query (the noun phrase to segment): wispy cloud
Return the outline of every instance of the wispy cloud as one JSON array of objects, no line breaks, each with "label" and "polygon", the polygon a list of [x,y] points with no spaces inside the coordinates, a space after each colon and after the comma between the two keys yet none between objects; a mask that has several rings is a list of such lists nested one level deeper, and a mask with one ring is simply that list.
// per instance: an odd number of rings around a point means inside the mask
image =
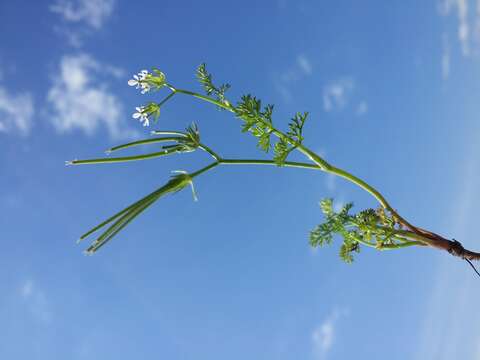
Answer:
[{"label": "wispy cloud", "polygon": [[0,132],[8,133],[13,132],[17,132],[23,135],[28,135],[33,124],[34,106],[32,95],[28,92],[17,93],[15,94],[11,92],[4,86],[0,85]]},{"label": "wispy cloud", "polygon": [[303,54],[301,54],[297,56],[297,63],[298,67],[302,70],[303,74],[308,75],[312,74],[313,69],[310,60]]},{"label": "wispy cloud", "polygon": [[334,309],[326,318],[323,322],[314,329],[311,335],[312,347],[314,358],[317,360],[324,360],[327,356],[335,342],[337,329],[337,323],[340,317],[346,315],[348,311],[344,310]]},{"label": "wispy cloud", "polygon": [[356,114],[359,116],[361,116],[367,113],[368,111],[368,103],[365,101],[361,101],[358,105],[356,110]]},{"label": "wispy cloud", "polygon": [[82,46],[82,38],[93,31],[98,31],[103,27],[106,21],[112,15],[115,5],[115,0],[56,0],[50,7],[51,11],[59,15],[66,25],[71,25],[64,27],[56,27],[56,30],[66,36],[70,44],[77,47]]},{"label": "wispy cloud", "polygon": [[112,13],[114,8],[115,2],[114,0],[57,0],[50,6],[50,10],[60,15],[66,22],[77,23],[83,23],[92,28],[97,30],[101,28],[106,20]]},{"label": "wispy cloud", "polygon": [[331,82],[323,88],[323,106],[324,110],[328,112],[336,110],[340,110],[344,109],[348,102],[355,85],[353,79],[347,77],[341,78]]},{"label": "wispy cloud", "polygon": [[442,77],[444,80],[448,79],[448,78],[450,74],[450,49],[448,37],[445,33],[443,39],[442,59],[441,61],[442,73]]},{"label": "wispy cloud", "polygon": [[290,89],[292,84],[306,77],[311,75],[313,72],[313,66],[309,58],[304,54],[299,54],[296,58],[294,63],[287,69],[280,74],[275,76],[275,80],[274,84],[276,89],[281,95],[286,102],[290,102],[292,99],[292,94]]},{"label": "wispy cloud", "polygon": [[59,133],[69,132],[78,129],[89,135],[93,134],[101,125],[105,126],[112,138],[124,138],[132,136],[132,131],[128,130],[122,119],[124,113],[122,104],[115,94],[111,92],[108,82],[121,74],[121,70],[108,66],[104,66],[87,54],[80,54],[61,57],[59,69],[53,73],[53,84],[48,93],[47,100],[50,106],[50,121]]},{"label": "wispy cloud", "polygon": [[52,314],[47,297],[44,291],[37,285],[33,279],[28,279],[20,285],[19,294],[28,310],[33,317],[38,321],[45,323],[50,323],[52,319]]},{"label": "wispy cloud", "polygon": [[439,12],[442,17],[449,19],[451,15],[455,16],[457,24],[455,34],[451,35],[447,33],[443,34],[441,63],[442,77],[446,80],[450,73],[450,45],[448,40],[453,37],[457,39],[461,50],[461,54],[465,57],[469,56],[473,53],[480,53],[480,0],[443,0],[439,5]]},{"label": "wispy cloud", "polygon": [[449,16],[456,8],[457,17],[458,21],[457,32],[457,37],[461,45],[463,55],[467,56],[470,52],[469,48],[470,28],[468,21],[468,13],[469,11],[468,0],[444,0],[440,5],[440,14],[443,16]]},{"label": "wispy cloud", "polygon": [[328,191],[333,192],[336,190],[336,186],[337,176],[332,174],[328,173],[325,178],[325,183]]}]

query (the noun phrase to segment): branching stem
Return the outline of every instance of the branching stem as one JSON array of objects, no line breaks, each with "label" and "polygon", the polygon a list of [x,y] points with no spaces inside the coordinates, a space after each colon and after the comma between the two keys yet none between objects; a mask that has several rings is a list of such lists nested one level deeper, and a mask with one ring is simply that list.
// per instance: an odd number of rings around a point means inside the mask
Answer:
[{"label": "branching stem", "polygon": [[[420,228],[413,225],[404,218],[394,209],[380,192],[363,180],[344,170],[333,166],[317,154],[303,145],[298,143],[284,133],[258,117],[258,121],[263,123],[263,125],[269,128],[271,133],[278,137],[287,141],[296,149],[317,165],[320,170],[343,178],[353,183],[371,194],[379,203],[383,208],[389,211],[398,223],[411,230],[410,235],[415,234],[419,241],[429,246],[447,251],[451,254],[467,260],[480,260],[480,253],[473,252],[465,249],[458,241],[451,241],[435,233]],[[236,109],[229,101],[222,101],[187,90],[177,89],[170,85],[167,85],[173,92],[191,96],[210,103],[230,112],[235,113]],[[413,242],[407,246],[419,245]]]}]

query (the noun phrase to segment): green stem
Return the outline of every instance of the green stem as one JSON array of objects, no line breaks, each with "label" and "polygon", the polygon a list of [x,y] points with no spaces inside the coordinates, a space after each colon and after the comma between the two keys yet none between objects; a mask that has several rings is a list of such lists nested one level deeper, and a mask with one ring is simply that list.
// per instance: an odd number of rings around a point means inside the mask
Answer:
[{"label": "green stem", "polygon": [[217,161],[219,161],[221,159],[220,155],[219,155],[215,152],[209,147],[205,145],[200,143],[197,147],[208,153]]},{"label": "green stem", "polygon": [[124,157],[108,158],[99,158],[95,159],[77,160],[69,161],[65,164],[70,165],[97,164],[102,163],[115,163],[122,162],[135,161],[149,159],[168,155],[177,151],[176,149],[169,149],[158,152],[151,153],[143,155],[129,156]]},{"label": "green stem", "polygon": [[164,98],[161,102],[157,104],[159,106],[157,107],[161,107],[164,104],[177,93],[174,91],[172,91],[169,95]]},{"label": "green stem", "polygon": [[[266,165],[279,166],[275,161],[271,160],[246,159],[222,159],[218,162],[221,164],[230,165]],[[321,170],[321,169],[318,165],[298,162],[286,162],[282,165],[285,167],[291,167],[308,169]]]},{"label": "green stem", "polygon": [[[272,160],[248,159],[224,159],[216,154],[218,158],[213,162],[197,171],[190,174],[190,177],[193,178],[202,174],[210,170],[219,165],[266,165],[277,166],[279,165]],[[322,170],[317,165],[305,163],[297,162],[285,162],[283,166],[285,167],[298,168],[318,170]]]},{"label": "green stem", "polygon": [[169,137],[157,138],[153,138],[136,141],[116,146],[109,149],[105,152],[110,153],[118,150],[125,149],[131,147],[140,145],[144,145],[161,142],[165,142],[174,141],[178,142],[179,140],[183,140],[186,138],[182,136],[171,136]]},{"label": "green stem", "polygon": [[422,242],[422,244],[427,244],[426,241],[429,240],[424,237],[414,232],[406,230],[397,229],[396,231],[395,229],[395,235],[405,237],[409,239],[413,239],[417,241],[418,242]]},{"label": "green stem", "polygon": [[215,161],[210,164],[199,170],[188,175],[192,178],[192,179],[210,170],[218,165],[219,165],[219,161]]},{"label": "green stem", "polygon": [[382,245],[382,247],[376,249],[381,250],[391,250],[409,247],[414,246],[426,246],[423,242],[415,241],[403,241],[402,243],[396,244],[386,244]]},{"label": "green stem", "polygon": [[219,107],[229,111],[234,112],[235,108],[231,105],[229,104],[223,103],[217,100],[188,90],[180,89],[175,88],[170,85],[169,86],[175,93],[179,93],[192,96],[194,97],[213,104]]},{"label": "green stem", "polygon": [[151,130],[151,135],[176,135],[181,136],[185,138],[188,137],[185,133],[177,131],[161,131],[153,130],[152,132]]}]

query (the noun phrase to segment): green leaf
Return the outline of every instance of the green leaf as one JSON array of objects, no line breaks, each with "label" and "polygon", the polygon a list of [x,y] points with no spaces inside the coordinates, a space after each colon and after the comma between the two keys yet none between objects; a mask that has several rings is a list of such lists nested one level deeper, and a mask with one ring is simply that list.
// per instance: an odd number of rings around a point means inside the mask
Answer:
[{"label": "green leaf", "polygon": [[341,247],[339,253],[340,257],[345,263],[350,264],[354,261],[353,254],[353,252],[360,252],[360,247],[358,243],[356,242],[348,243],[344,242]]},{"label": "green leaf", "polygon": [[280,138],[277,142],[274,147],[274,155],[273,159],[278,166],[283,166],[289,154],[294,148],[290,146],[289,145],[287,141],[283,138]]},{"label": "green leaf", "polygon": [[302,113],[304,114],[298,113],[296,113],[289,124],[289,129],[287,133],[287,135],[294,139],[294,140],[300,144],[303,142],[303,128],[306,121],[309,113],[307,112]]},{"label": "green leaf", "polygon": [[219,86],[215,86],[212,80],[212,76],[206,69],[206,64],[202,63],[197,69],[196,76],[198,80],[204,89],[208,96],[214,94],[217,100],[223,103],[228,103],[225,97],[226,91],[230,89],[230,84],[225,83]]},{"label": "green leaf", "polygon": [[327,217],[330,216],[334,213],[333,210],[333,199],[331,198],[326,198],[321,200],[320,205],[322,211]]},{"label": "green leaf", "polygon": [[409,246],[408,241],[404,239],[402,235],[397,233],[402,228],[395,221],[392,215],[388,215],[384,210],[365,209],[355,214],[350,214],[353,203],[345,204],[340,210],[336,212],[333,207],[333,200],[329,198],[320,201],[320,206],[325,217],[324,222],[318,225],[310,232],[310,244],[315,247],[331,243],[335,234],[343,238],[343,242],[340,251],[340,256],[344,262],[351,263],[353,260],[353,253],[360,251],[361,244],[380,249],[387,245],[389,249]]}]

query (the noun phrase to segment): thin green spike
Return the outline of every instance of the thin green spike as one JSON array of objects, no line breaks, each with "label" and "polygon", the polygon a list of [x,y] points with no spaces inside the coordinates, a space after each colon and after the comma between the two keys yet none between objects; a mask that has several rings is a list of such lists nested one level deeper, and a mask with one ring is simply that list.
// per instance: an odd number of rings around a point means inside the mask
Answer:
[{"label": "thin green spike", "polygon": [[110,153],[119,150],[129,148],[135,146],[144,145],[161,142],[166,142],[183,140],[185,138],[182,136],[170,136],[172,137],[155,138],[145,139],[128,143],[112,147],[105,152]]},{"label": "thin green spike", "polygon": [[81,237],[82,239],[100,228],[117,219],[105,232],[100,235],[86,251],[87,254],[92,254],[101,246],[108,241],[122,229],[132,220],[161,197],[171,192],[176,192],[182,189],[192,181],[188,175],[184,175],[182,176],[176,176],[170,180],[164,185],[145,197],[123,210],[94,228]]},{"label": "thin green spike", "polygon": [[82,235],[77,242],[78,243],[80,242],[90,235],[106,225],[132,209],[137,206],[142,202],[153,196],[157,193],[159,189],[157,189],[157,190],[151,193],[122,210],[101,223]]},{"label": "thin green spike", "polygon": [[123,216],[118,220],[98,238],[94,242],[94,243],[85,250],[86,254],[91,255],[113,238],[114,236],[126,226],[135,218],[139,215],[154,202],[162,196],[160,195],[157,197],[155,197],[133,209]]},{"label": "thin green spike", "polygon": [[188,135],[182,132],[176,131],[157,131],[153,130],[155,131],[151,131],[151,135],[176,135],[186,137],[188,137]]},{"label": "thin green spike", "polygon": [[144,160],[169,155],[177,152],[170,150],[162,150],[164,151],[157,152],[141,155],[121,157],[111,158],[102,158],[94,159],[78,160],[68,161],[65,165],[79,165],[90,164],[109,163],[113,163],[124,162]]}]

